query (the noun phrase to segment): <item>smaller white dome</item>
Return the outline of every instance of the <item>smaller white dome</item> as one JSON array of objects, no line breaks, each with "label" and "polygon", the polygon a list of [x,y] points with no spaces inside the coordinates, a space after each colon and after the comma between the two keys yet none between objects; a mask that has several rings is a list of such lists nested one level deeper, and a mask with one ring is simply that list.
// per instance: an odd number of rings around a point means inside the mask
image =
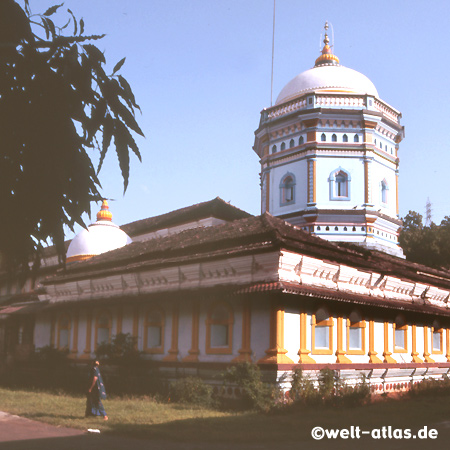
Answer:
[{"label": "smaller white dome", "polygon": [[378,97],[378,93],[376,88],[369,78],[359,72],[344,66],[336,65],[320,65],[301,73],[291,80],[281,91],[275,103],[278,104],[288,101],[306,93],[311,92],[350,93],[348,94],[369,94]]},{"label": "smaller white dome", "polygon": [[103,202],[101,211],[97,215],[97,221],[89,226],[76,235],[69,245],[66,256],[66,262],[73,262],[87,259],[94,256],[113,250],[120,248],[131,243],[132,239],[127,234],[111,221],[112,216],[110,212],[106,201]]}]

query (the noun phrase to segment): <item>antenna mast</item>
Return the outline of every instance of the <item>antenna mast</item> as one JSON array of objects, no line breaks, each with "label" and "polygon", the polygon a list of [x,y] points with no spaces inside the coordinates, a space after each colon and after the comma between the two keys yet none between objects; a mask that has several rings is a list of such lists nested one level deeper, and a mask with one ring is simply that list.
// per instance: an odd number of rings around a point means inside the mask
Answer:
[{"label": "antenna mast", "polygon": [[431,225],[432,217],[432,205],[430,201],[429,197],[427,198],[426,207],[426,215],[425,226],[429,226]]},{"label": "antenna mast", "polygon": [[274,69],[273,71],[274,65],[274,47],[275,27],[275,14],[276,4],[276,0],[274,0],[273,15],[273,27],[272,46],[272,55],[271,74],[271,89],[270,106],[272,106],[273,102],[273,75]]}]

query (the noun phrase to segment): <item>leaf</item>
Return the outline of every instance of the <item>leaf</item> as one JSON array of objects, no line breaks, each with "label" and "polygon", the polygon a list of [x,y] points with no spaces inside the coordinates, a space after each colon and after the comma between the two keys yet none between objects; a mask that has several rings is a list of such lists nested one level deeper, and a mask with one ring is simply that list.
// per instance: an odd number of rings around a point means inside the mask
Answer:
[{"label": "leaf", "polygon": [[128,185],[129,175],[129,158],[128,147],[126,141],[122,132],[120,131],[121,129],[115,127],[114,140],[115,145],[121,171],[124,182],[124,193],[125,193]]},{"label": "leaf", "polygon": [[118,78],[120,85],[128,96],[129,100],[130,100],[134,107],[140,110],[140,108],[137,104],[135,100],[135,97],[129,84],[125,78],[119,74]]},{"label": "leaf", "polygon": [[74,25],[74,35],[77,35],[78,27],[77,21],[73,13],[70,9],[66,10],[70,13],[73,19]]},{"label": "leaf", "polygon": [[43,18],[43,20],[46,24],[47,25],[49,30],[51,33],[53,39],[55,38],[56,34],[55,26],[52,20],[45,18]]},{"label": "leaf", "polygon": [[103,53],[95,46],[92,44],[84,44],[83,47],[87,53],[89,57],[93,59],[99,63],[106,63],[105,57]]},{"label": "leaf", "polygon": [[121,59],[114,67],[113,71],[113,75],[122,67],[126,59],[126,57],[125,57]]},{"label": "leaf", "polygon": [[59,5],[55,5],[46,10],[43,15],[48,17],[49,16],[53,15],[64,3],[63,3]]},{"label": "leaf", "polygon": [[110,144],[113,132],[113,127],[114,127],[112,119],[110,115],[108,115],[105,119],[105,121],[103,125],[103,136],[102,147],[99,164],[97,170],[97,174],[100,172],[104,159]]},{"label": "leaf", "polygon": [[79,34],[80,36],[82,35],[84,31],[85,25],[83,18],[81,18],[79,23],[80,25],[80,30]]}]

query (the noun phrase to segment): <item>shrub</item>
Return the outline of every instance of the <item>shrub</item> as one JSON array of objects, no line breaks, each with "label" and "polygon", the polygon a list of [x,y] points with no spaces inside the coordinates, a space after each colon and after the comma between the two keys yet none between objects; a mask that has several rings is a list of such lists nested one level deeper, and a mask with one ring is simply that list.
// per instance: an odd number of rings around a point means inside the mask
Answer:
[{"label": "shrub", "polygon": [[261,411],[268,411],[275,405],[279,396],[279,388],[265,384],[262,380],[260,369],[257,365],[247,362],[235,365],[229,368],[222,374],[225,384],[237,386],[241,389],[242,394],[239,401],[240,405],[243,409],[255,409]]},{"label": "shrub", "polygon": [[450,395],[450,380],[447,376],[442,379],[427,378],[421,381],[412,385],[409,394],[412,396],[425,396],[434,395],[443,396]]},{"label": "shrub", "polygon": [[96,351],[96,355],[97,359],[102,359],[107,361],[108,363],[125,366],[134,365],[141,361],[142,354],[137,349],[136,342],[137,342],[136,338],[127,333],[120,333],[113,337],[111,343],[107,343],[105,342],[98,345]]},{"label": "shrub", "polygon": [[212,395],[212,387],[208,385],[201,379],[197,377],[188,377],[177,380],[170,385],[170,399],[175,402],[192,404],[200,406],[209,407],[213,406],[214,403]]},{"label": "shrub", "polygon": [[292,402],[300,402],[304,404],[311,404],[316,403],[320,400],[320,396],[319,391],[315,388],[314,383],[309,377],[304,375],[302,369],[296,369],[293,373],[292,377],[291,388],[289,392],[289,396]]}]

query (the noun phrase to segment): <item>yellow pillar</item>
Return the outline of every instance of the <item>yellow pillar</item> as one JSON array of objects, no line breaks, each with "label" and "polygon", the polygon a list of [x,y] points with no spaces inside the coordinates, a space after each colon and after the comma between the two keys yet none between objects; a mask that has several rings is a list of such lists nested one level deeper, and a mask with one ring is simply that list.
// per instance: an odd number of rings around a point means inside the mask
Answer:
[{"label": "yellow pillar", "polygon": [[416,345],[416,325],[412,325],[412,352],[411,354],[412,358],[412,362],[417,363],[423,363],[423,361],[418,355],[420,354],[417,352]]},{"label": "yellow pillar", "polygon": [[335,363],[353,363],[350,359],[345,356],[345,351],[343,348],[343,317],[338,315],[337,320],[337,349],[335,354],[337,358]]},{"label": "yellow pillar", "polygon": [[90,358],[91,350],[92,327],[92,314],[91,312],[87,312],[86,317],[86,341],[85,345],[84,354],[81,356],[84,358]]},{"label": "yellow pillar", "polygon": [[446,329],[446,357],[448,362],[450,362],[450,330],[448,329]]},{"label": "yellow pillar", "polygon": [[78,350],[78,322],[79,324],[78,312],[75,312],[73,316],[73,330],[72,341],[73,343],[71,353],[71,357],[75,358],[77,356]]},{"label": "yellow pillar", "polygon": [[370,319],[369,324],[369,350],[368,354],[369,358],[369,363],[382,363],[381,359],[377,357],[377,353],[374,348],[374,321]]},{"label": "yellow pillar", "polygon": [[428,327],[424,326],[424,354],[423,352],[424,359],[426,363],[432,363],[436,362],[430,357],[430,354],[428,350]]},{"label": "yellow pillar", "polygon": [[299,357],[299,363],[308,364],[314,364],[316,361],[309,356],[310,351],[307,348],[307,312],[300,312],[300,348],[298,353]]},{"label": "yellow pillar", "polygon": [[239,356],[233,359],[233,362],[240,362],[251,361],[251,356],[252,352],[251,347],[251,303],[250,299],[246,299],[243,304],[242,319],[242,346],[239,352]]},{"label": "yellow pillar", "polygon": [[273,303],[271,307],[270,318],[270,333],[269,337],[270,347],[264,352],[268,355],[258,361],[259,364],[295,364],[290,358],[286,356],[287,351],[284,347],[284,309],[281,307]]},{"label": "yellow pillar", "polygon": [[389,323],[385,321],[384,324],[384,350],[383,354],[385,363],[396,363],[395,359],[392,358],[392,352],[389,351]]},{"label": "yellow pillar", "polygon": [[179,317],[179,309],[178,304],[174,304],[172,308],[172,326],[171,343],[171,347],[168,352],[170,354],[163,359],[165,361],[178,361],[178,355],[179,351],[178,346],[178,339]]},{"label": "yellow pillar", "polygon": [[192,307],[192,332],[191,345],[191,349],[188,351],[189,355],[182,359],[185,362],[198,362],[198,357],[200,352],[199,347],[199,321],[200,307],[198,301],[194,301]]}]

